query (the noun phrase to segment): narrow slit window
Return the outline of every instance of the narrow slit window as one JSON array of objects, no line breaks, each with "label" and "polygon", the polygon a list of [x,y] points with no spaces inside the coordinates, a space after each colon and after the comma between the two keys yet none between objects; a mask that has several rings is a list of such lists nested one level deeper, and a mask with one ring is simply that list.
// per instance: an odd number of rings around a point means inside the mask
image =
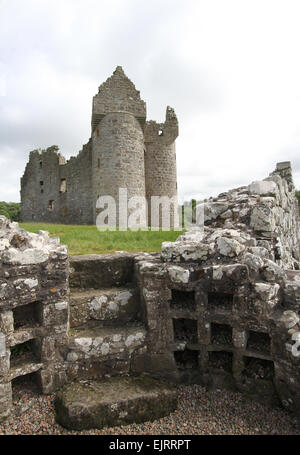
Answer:
[{"label": "narrow slit window", "polygon": [[65,193],[67,191],[67,187],[66,180],[64,177],[62,180],[61,178],[60,187],[60,193]]},{"label": "narrow slit window", "polygon": [[54,206],[55,206],[54,200],[49,200],[49,204],[48,207],[49,211],[53,211],[54,210]]}]

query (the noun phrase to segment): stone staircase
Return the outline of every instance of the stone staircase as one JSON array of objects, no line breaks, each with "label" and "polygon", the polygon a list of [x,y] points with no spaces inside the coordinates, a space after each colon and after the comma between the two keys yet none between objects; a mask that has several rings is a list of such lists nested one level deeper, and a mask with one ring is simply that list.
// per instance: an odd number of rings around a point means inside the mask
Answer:
[{"label": "stone staircase", "polygon": [[126,253],[121,253],[114,255],[90,255],[70,258],[70,296],[69,300],[70,320],[70,334],[68,348],[66,355],[67,362],[79,364],[84,364],[84,370],[79,368],[78,373],[86,377],[95,376],[95,367],[98,375],[109,367],[111,377],[112,375],[131,372],[131,360],[133,355],[145,348],[146,329],[141,319],[139,290],[134,280],[134,255]]},{"label": "stone staircase", "polygon": [[146,353],[146,330],[141,309],[140,295],[134,272],[134,254],[126,253],[118,253],[111,255],[89,255],[70,258],[69,341],[64,356],[68,379],[72,380],[60,390],[55,403],[57,421],[66,427],[75,429],[90,428],[126,424],[136,421],[152,420],[168,414],[176,409],[177,401],[176,391],[163,382],[148,376],[136,376],[134,369],[135,357]]}]

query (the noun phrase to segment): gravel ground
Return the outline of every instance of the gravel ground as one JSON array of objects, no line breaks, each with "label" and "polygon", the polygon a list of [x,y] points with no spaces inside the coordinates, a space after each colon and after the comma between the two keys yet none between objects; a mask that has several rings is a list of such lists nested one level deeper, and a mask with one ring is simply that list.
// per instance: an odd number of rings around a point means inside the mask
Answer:
[{"label": "gravel ground", "polygon": [[14,386],[14,408],[13,415],[5,422],[0,424],[0,435],[23,435],[28,434],[33,435],[68,435],[72,434],[89,435],[200,435],[238,435],[242,434],[299,435],[300,429],[295,420],[283,409],[264,405],[258,402],[251,401],[241,394],[222,390],[210,391],[198,385],[186,386],[179,386],[179,405],[177,411],[166,417],[156,421],[111,428],[105,428],[101,430],[75,431],[67,430],[55,423],[53,405],[54,395],[39,395],[32,384],[24,383]]}]

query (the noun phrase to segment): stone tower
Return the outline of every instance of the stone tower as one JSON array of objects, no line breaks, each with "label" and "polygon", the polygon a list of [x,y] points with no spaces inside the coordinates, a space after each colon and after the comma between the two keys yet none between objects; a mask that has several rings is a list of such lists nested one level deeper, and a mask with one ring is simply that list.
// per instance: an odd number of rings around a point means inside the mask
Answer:
[{"label": "stone tower", "polygon": [[[99,210],[96,206],[99,196],[113,196],[118,210],[120,204],[119,193],[120,188],[126,189],[128,198],[137,197],[145,198],[150,205],[152,196],[162,197],[167,196],[175,201],[171,208],[170,225],[174,225],[174,210],[177,210],[177,185],[175,140],[178,135],[178,123],[174,110],[168,106],[165,123],[159,124],[153,121],[146,121],[146,103],[140,98],[140,94],[119,65],[112,75],[100,87],[93,100],[90,140],[76,156],[67,161],[58,153],[58,147],[53,146],[45,150],[36,150],[30,153],[30,158],[21,181],[21,217],[23,221],[35,221],[58,222],[69,224],[95,224]],[[162,225],[163,208],[161,205],[159,219],[151,219],[151,210],[149,205],[149,210],[143,206],[145,220],[156,226]],[[128,215],[135,209],[128,207]],[[119,219],[117,210],[117,223],[119,226]]]},{"label": "stone tower", "polygon": [[[175,140],[178,135],[178,123],[177,118],[173,109],[167,106],[166,115],[166,119],[164,123],[160,124],[154,121],[147,121],[144,134],[146,151],[145,156],[145,170],[146,192],[148,207],[150,206],[152,196],[174,198],[174,204],[171,208],[171,216],[170,225],[174,225],[174,213],[178,206],[177,193],[177,182],[176,159]],[[151,213],[149,209],[148,218],[149,226],[151,221],[154,226],[154,219],[151,220]],[[159,227],[162,225],[162,214],[160,209]]]},{"label": "stone tower", "polygon": [[145,102],[141,100],[139,92],[135,88],[132,82],[125,76],[123,69],[119,66],[110,78],[99,87],[99,91],[93,100],[92,127],[93,161],[93,176],[94,210],[96,215],[96,201],[99,195],[109,195],[115,197],[118,209],[119,203],[119,188],[126,188],[128,197],[139,196],[145,197],[146,193],[145,187],[144,142],[144,136],[143,132],[146,118],[146,107]]}]

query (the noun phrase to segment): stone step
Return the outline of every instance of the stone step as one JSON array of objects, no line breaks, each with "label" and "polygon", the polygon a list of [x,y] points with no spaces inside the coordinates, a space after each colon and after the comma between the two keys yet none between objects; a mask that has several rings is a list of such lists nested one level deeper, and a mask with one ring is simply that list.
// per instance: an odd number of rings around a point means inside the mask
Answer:
[{"label": "stone step", "polygon": [[96,327],[88,329],[74,329],[70,331],[70,341],[68,346],[67,361],[72,362],[76,362],[79,360],[96,360],[99,362],[103,361],[111,357],[116,358],[130,358],[133,352],[137,350],[145,347],[146,330],[143,324],[139,323],[129,323],[121,327]]},{"label": "stone step", "polygon": [[22,360],[19,362],[17,362],[11,365],[8,376],[9,381],[11,381],[16,378],[22,376],[32,373],[33,373],[41,369],[44,365],[42,362],[38,362],[35,360]]},{"label": "stone step", "polygon": [[98,289],[89,289],[75,288],[71,289],[70,298],[70,327],[78,327],[85,324],[90,321],[96,320],[103,321],[119,321],[124,323],[138,319],[140,307],[139,289],[132,287],[118,287],[120,288]]},{"label": "stone step", "polygon": [[69,283],[71,288],[92,288],[97,289],[123,286],[132,281],[133,277],[135,253],[121,252],[120,253],[108,254],[94,254],[79,256],[69,257],[70,269]]},{"label": "stone step", "polygon": [[152,421],[168,415],[176,409],[177,405],[177,391],[164,383],[148,376],[141,376],[139,377],[117,377],[95,381],[74,382],[67,385],[57,393],[55,403],[56,421],[63,426],[69,429],[77,430],[90,429],[95,428],[100,429],[106,426],[115,426],[126,425],[132,423],[140,423],[146,421]]}]

